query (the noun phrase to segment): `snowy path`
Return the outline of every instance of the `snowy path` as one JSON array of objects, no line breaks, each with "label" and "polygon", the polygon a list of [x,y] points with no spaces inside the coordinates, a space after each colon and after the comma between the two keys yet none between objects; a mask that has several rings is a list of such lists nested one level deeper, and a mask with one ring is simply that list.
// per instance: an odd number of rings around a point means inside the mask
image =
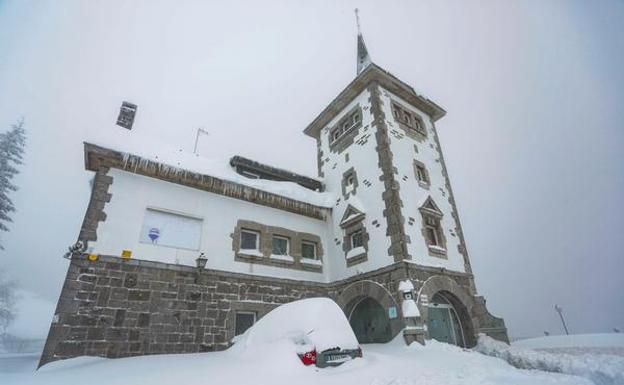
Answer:
[{"label": "snowy path", "polygon": [[388,344],[363,346],[365,357],[345,364],[339,367],[320,370],[312,367],[303,367],[287,346],[273,343],[270,353],[242,357],[229,352],[175,355],[146,356],[112,360],[86,357],[50,364],[33,374],[31,369],[36,362],[36,356],[0,358],[0,385],[44,384],[48,385],[63,384],[115,385],[120,384],[180,385],[219,384],[256,385],[263,384],[280,385],[284,384],[397,385],[482,385],[491,384],[530,385],[539,384],[588,385],[593,383],[583,378],[551,373],[516,369],[499,359],[435,342],[425,347],[418,346],[406,347],[398,340]]}]

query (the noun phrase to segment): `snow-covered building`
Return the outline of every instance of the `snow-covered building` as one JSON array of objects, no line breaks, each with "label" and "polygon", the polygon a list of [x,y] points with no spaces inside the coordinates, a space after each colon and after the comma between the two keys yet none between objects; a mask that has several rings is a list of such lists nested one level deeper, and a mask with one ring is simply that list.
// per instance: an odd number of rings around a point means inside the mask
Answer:
[{"label": "snow-covered building", "polygon": [[357,76],[303,131],[317,142],[318,178],[311,178],[237,156],[224,163],[209,161],[195,155],[140,146],[85,143],[85,167],[96,174],[88,207],[78,239],[84,246],[71,254],[71,261],[41,362],[83,355],[115,357],[145,354],[192,352],[225,349],[232,339],[277,305],[302,298],[320,296],[332,298],[342,307],[360,342],[384,342],[403,332],[407,341],[423,336],[463,346],[473,346],[480,331],[506,341],[504,321],[488,314],[483,297],[477,295],[467,250],[435,124],[446,111],[388,72],[371,62],[362,38],[359,34]]}]

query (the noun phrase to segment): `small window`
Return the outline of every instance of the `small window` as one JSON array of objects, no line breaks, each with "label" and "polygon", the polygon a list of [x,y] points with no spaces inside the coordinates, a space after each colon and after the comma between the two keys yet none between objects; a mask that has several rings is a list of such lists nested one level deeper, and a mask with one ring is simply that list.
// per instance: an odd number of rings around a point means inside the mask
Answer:
[{"label": "small window", "polygon": [[355,176],[352,174],[351,174],[347,176],[346,181],[346,186],[350,186],[354,185],[355,181]]},{"label": "small window", "polygon": [[440,239],[439,235],[440,227],[440,223],[439,219],[429,216],[425,216],[425,231],[427,239],[427,244],[431,246],[440,246]]},{"label": "small window", "polygon": [[404,121],[407,125],[411,125],[412,121],[411,123],[411,118],[409,114],[407,113],[405,113],[404,116]]},{"label": "small window", "polygon": [[278,236],[273,236],[272,241],[272,254],[275,255],[289,255],[289,239],[284,237]]},{"label": "small window", "polygon": [[422,182],[428,184],[429,182],[427,174],[427,172],[424,166],[420,164],[416,164],[416,171],[417,177],[419,182]]},{"label": "small window", "polygon": [[361,116],[359,112],[357,112],[353,115],[352,120],[354,126],[360,123],[361,121]]},{"label": "small window", "polygon": [[235,322],[235,335],[241,335],[255,323],[256,319],[256,313],[252,312],[237,312]]},{"label": "small window", "polygon": [[241,242],[240,249],[247,250],[259,250],[259,233],[253,231],[245,230],[241,230]]},{"label": "small window", "polygon": [[340,129],[336,129],[333,133],[332,138],[333,141],[337,140],[340,136],[341,132],[340,133]]},{"label": "small window", "polygon": [[362,230],[358,230],[353,233],[352,233],[350,237],[351,239],[351,243],[352,249],[363,246],[363,234]]},{"label": "small window", "polygon": [[317,260],[316,243],[303,241],[301,246],[302,250],[302,258]]}]

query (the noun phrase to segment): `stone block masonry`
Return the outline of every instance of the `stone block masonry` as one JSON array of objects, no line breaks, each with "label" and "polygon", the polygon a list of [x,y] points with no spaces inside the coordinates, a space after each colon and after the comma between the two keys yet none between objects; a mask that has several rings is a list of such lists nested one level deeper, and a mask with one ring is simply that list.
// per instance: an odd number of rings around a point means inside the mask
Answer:
[{"label": "stone block masonry", "polygon": [[[400,304],[397,290],[398,282],[409,276],[417,287],[427,284],[428,279],[442,275],[452,283],[450,290],[459,291],[463,302],[468,302],[467,322],[479,322],[478,317],[484,317],[483,324],[494,331],[500,324],[485,309],[470,291],[472,276],[461,273],[452,273],[405,263],[398,263],[344,280],[331,283],[320,283],[282,279],[211,270],[199,271],[192,267],[101,255],[97,261],[89,261],[84,254],[72,257],[41,359],[40,365],[56,360],[85,355],[112,358],[153,354],[187,353],[222,350],[228,347],[235,332],[235,316],[237,311],[254,311],[259,318],[278,305],[305,298],[318,297],[331,297],[347,312],[357,298],[372,297],[386,308]],[[399,333],[404,324],[400,314],[391,323],[393,336]],[[437,283],[435,289],[445,289]]]}]

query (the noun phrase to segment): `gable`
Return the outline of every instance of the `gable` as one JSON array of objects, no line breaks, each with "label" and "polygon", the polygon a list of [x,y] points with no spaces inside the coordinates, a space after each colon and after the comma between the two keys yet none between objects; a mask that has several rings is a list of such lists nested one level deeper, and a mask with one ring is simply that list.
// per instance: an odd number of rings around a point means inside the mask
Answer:
[{"label": "gable", "polygon": [[343,227],[347,226],[355,222],[361,221],[365,217],[365,213],[359,210],[350,204],[349,204],[345,210],[340,223],[340,226]]}]

